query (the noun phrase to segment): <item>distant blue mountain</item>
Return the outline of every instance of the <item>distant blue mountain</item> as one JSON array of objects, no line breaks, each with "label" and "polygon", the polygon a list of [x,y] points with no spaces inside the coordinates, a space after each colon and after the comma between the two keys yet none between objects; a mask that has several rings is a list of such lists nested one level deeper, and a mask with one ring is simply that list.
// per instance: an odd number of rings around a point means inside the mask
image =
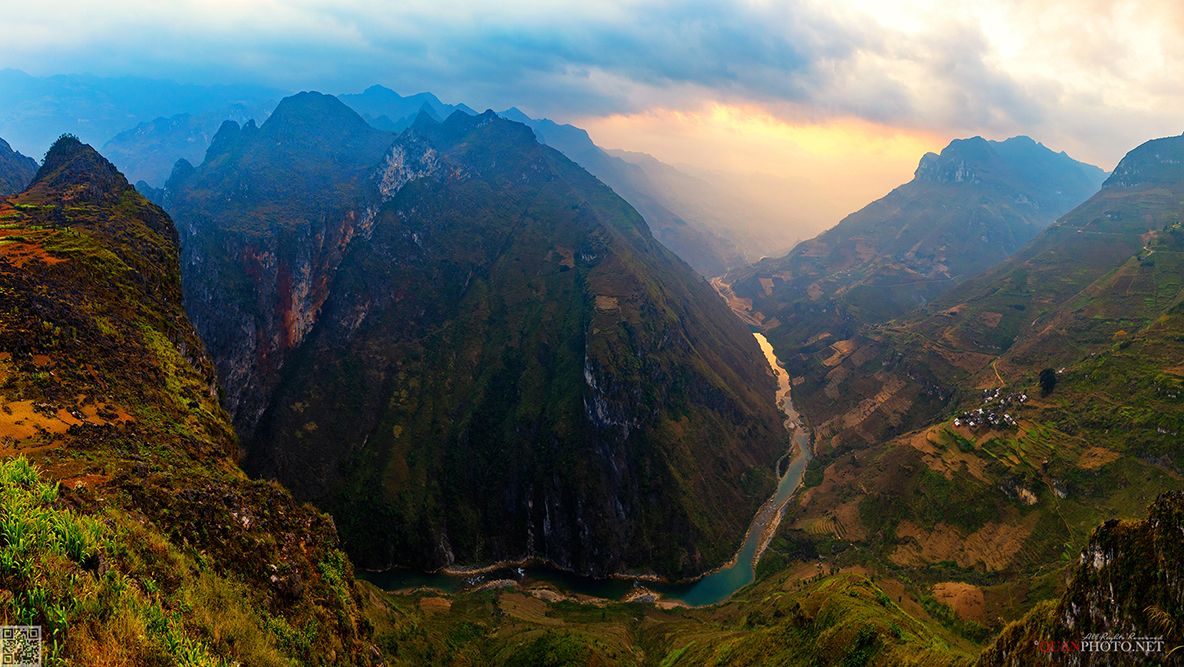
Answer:
[{"label": "distant blue mountain", "polygon": [[408,96],[403,96],[392,90],[380,85],[373,85],[361,93],[339,95],[339,99],[369,122],[375,128],[395,132],[399,132],[409,127],[421,110],[437,121],[441,121],[456,111],[461,111],[470,115],[476,115],[476,111],[463,104],[452,105],[444,103],[431,93],[423,92]]},{"label": "distant blue mountain", "polygon": [[0,138],[0,197],[22,192],[35,175],[38,167],[36,161],[13,150],[4,139]]},{"label": "distant blue mountain", "polygon": [[[0,110],[0,134],[26,155],[39,155],[63,132],[75,133],[84,141],[103,147],[102,151],[132,181],[162,187],[178,160],[199,164],[223,120],[264,122],[285,92],[258,86],[201,86],[133,77],[109,78],[84,75],[37,77],[15,70],[0,70],[0,96],[6,103]],[[657,238],[701,274],[712,277],[745,262],[728,230],[737,214],[736,207],[712,185],[689,176],[646,155],[615,156],[597,146],[582,128],[531,117],[513,106],[498,115],[529,126],[539,141],[560,151],[616,191],[643,215]],[[474,116],[478,113],[465,104],[447,104],[428,91],[405,96],[378,84],[359,92],[338,97],[374,128],[396,133],[406,130],[421,113],[438,122],[458,111]],[[725,202],[723,206],[703,206],[704,196]]]},{"label": "distant blue mountain", "polygon": [[223,85],[209,86],[177,83],[172,81],[133,77],[110,78],[87,75],[59,75],[40,78],[15,69],[0,69],[0,135],[6,138],[14,148],[28,155],[41,156],[62,133],[75,133],[83,142],[101,145],[118,133],[143,123],[184,113],[198,117],[210,115],[228,118],[235,115],[235,109],[257,114],[259,109],[270,109],[284,93],[275,89],[252,85]]},{"label": "distant blue mountain", "polygon": [[152,119],[121,132],[102,145],[101,151],[132,183],[142,181],[158,187],[163,185],[178,160],[183,159],[195,164],[201,163],[212,139],[224,121],[231,120],[241,123],[254,119],[262,123],[270,114],[270,105],[262,108],[250,108],[236,104],[219,110],[196,114],[185,113]]}]

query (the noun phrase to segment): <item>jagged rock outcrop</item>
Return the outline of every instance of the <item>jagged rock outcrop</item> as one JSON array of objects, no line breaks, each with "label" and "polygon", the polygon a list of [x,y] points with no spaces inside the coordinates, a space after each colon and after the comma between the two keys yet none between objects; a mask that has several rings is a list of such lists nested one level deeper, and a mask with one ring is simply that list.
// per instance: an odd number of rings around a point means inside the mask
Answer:
[{"label": "jagged rock outcrop", "polygon": [[[1098,527],[1079,557],[1065,592],[1058,601],[1040,604],[1022,620],[1008,626],[976,663],[983,667],[1030,665],[1041,660],[1050,660],[1055,664],[1076,666],[1170,664],[1168,654],[1184,644],[1184,492],[1173,492],[1161,495],[1151,507],[1147,520],[1111,520]],[[1178,662],[1182,648],[1172,654]]]}]

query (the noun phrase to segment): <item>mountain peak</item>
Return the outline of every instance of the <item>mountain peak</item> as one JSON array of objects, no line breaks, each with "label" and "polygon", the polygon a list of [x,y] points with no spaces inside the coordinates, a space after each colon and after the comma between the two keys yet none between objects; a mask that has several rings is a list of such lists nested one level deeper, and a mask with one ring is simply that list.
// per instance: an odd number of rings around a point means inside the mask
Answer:
[{"label": "mountain peak", "polygon": [[504,119],[491,109],[487,109],[478,115],[471,115],[459,110],[453,112],[440,126],[436,139],[443,140],[445,144],[458,140],[472,132],[495,133],[501,141],[507,141],[521,146],[523,142],[531,144],[537,143],[537,138],[531,129],[522,123]]},{"label": "mountain peak", "polygon": [[425,107],[421,107],[411,125],[410,129],[418,132],[422,132],[430,128],[434,128],[440,124],[440,120]]},{"label": "mountain peak", "polygon": [[364,116],[377,119],[385,115],[389,121],[385,124],[401,129],[406,127],[422,107],[427,106],[436,117],[443,118],[457,107],[445,104],[435,95],[427,91],[405,96],[381,85],[373,85],[359,93],[346,93],[338,97],[340,101]]},{"label": "mountain peak", "polygon": [[50,148],[45,157],[42,169],[55,169],[66,162],[84,154],[89,146],[82,143],[78,137],[70,134],[62,134]]},{"label": "mountain peak", "polygon": [[62,135],[53,145],[47,153],[44,161],[30,185],[30,189],[37,188],[60,192],[69,191],[69,199],[102,200],[117,194],[130,186],[120,172],[91,146],[82,142],[74,135]]},{"label": "mountain peak", "polygon": [[235,120],[224,120],[214,135],[207,149],[207,156],[220,154],[224,152],[235,143],[241,132],[241,127]]},{"label": "mountain peak", "polygon": [[362,94],[365,95],[376,95],[401,97],[396,91],[380,84],[373,84],[365,89]]},{"label": "mountain peak", "polygon": [[378,103],[418,102],[422,105],[428,105],[434,109],[444,106],[437,96],[429,92],[421,92],[405,96],[391,89],[380,84],[376,84],[367,88],[361,93],[356,95],[346,94],[344,98],[359,97],[368,98],[371,102]]},{"label": "mountain peak", "polygon": [[313,128],[320,130],[331,127],[339,131],[369,129],[369,126],[361,116],[334,96],[312,91],[305,91],[283,99],[263,126],[273,131],[280,129],[300,132]]},{"label": "mountain peak", "polygon": [[1026,135],[1015,135],[999,143],[1008,144],[1012,144],[1034,146],[1042,146],[1041,143]]},{"label": "mountain peak", "polygon": [[976,167],[990,161],[994,154],[991,144],[981,136],[952,140],[939,154],[927,153],[922,157],[914,174],[916,180],[923,181],[946,183],[979,182],[980,176]]},{"label": "mountain peak", "polygon": [[974,136],[969,138],[952,140],[942,151],[941,156],[949,158],[953,157],[968,160],[983,161],[988,160],[993,156],[992,143],[981,136]]},{"label": "mountain peak", "polygon": [[528,123],[533,120],[533,119],[526,115],[522,110],[515,106],[513,106],[499,113],[504,118],[517,122],[524,123]]},{"label": "mountain peak", "polygon": [[[1063,152],[1057,153],[1027,135],[1017,135],[1002,141],[989,140],[979,136],[953,140],[938,154],[928,153],[920,160],[915,175],[916,180],[941,183],[992,183],[1026,187],[1030,190],[1046,183],[1051,174],[1071,174],[1083,183],[1100,181],[1105,173],[1097,167],[1076,161]],[[1055,187],[1050,192],[1060,189]]]},{"label": "mountain peak", "polygon": [[1103,188],[1120,187],[1133,187],[1145,185],[1164,185],[1184,183],[1184,136],[1171,136],[1147,141],[1126,154],[1103,185]]},{"label": "mountain peak", "polygon": [[439,142],[443,145],[450,145],[472,132],[492,127],[493,131],[502,132],[507,137],[518,139],[529,137],[531,144],[536,141],[533,132],[523,124],[505,119],[490,108],[480,114],[472,115],[460,110],[453,111],[443,122],[424,110],[419,113],[409,129],[432,141]]}]

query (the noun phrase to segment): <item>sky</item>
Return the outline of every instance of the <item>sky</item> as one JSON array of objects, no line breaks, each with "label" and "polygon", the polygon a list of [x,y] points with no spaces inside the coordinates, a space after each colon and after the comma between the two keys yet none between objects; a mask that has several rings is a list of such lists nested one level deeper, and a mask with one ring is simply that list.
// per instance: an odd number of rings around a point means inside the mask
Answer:
[{"label": "sky", "polygon": [[517,106],[532,115],[580,125],[602,146],[647,152],[689,171],[717,177],[786,219],[787,236],[808,236],[908,179],[924,151],[939,151],[951,138],[978,135],[996,139],[1025,133],[1052,148],[1110,170],[1126,151],[1149,138],[1184,132],[1184,4],[1175,0],[999,0],[979,2],[900,0],[525,1],[474,2],[330,0],[46,0],[35,2],[4,1],[5,29],[0,65],[39,75],[70,73],[148,76],[197,83],[261,83],[289,90],[356,91],[378,82],[405,94],[426,90],[479,109]]}]

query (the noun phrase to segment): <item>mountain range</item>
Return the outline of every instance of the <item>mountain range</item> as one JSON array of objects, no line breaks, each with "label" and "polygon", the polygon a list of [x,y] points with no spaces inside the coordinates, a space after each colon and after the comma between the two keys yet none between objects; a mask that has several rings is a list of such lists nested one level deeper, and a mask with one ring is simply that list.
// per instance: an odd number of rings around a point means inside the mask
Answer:
[{"label": "mountain range", "polygon": [[1063,153],[1055,153],[1025,136],[998,142],[975,138],[952,141],[939,155],[930,153],[922,157],[912,180],[846,218],[822,235],[800,244],[784,257],[763,259],[752,266],[733,270],[721,281],[778,345],[785,346],[846,340],[859,325],[884,322],[920,306],[964,280],[994,266],[1020,248],[1056,218],[1094,193],[1105,177],[1103,170],[1075,161]]},{"label": "mountain range", "polygon": [[[712,206],[681,194],[689,178],[643,155],[603,151],[581,130],[509,111],[484,113],[374,87],[357,96],[291,95],[260,116],[203,127],[227,109],[224,103],[143,125],[109,144],[128,166],[159,173],[166,153],[187,150],[161,187],[132,186],[113,164],[73,135],[57,139],[40,165],[0,140],[0,623],[43,626],[47,664],[943,664],[1021,665],[1052,656],[1074,664],[1148,664],[1184,641],[1181,553],[1184,409],[1184,136],[1158,138],[1132,149],[1109,175],[1026,138],[958,140],[921,160],[912,180],[784,256],[733,269],[710,285],[684,261],[692,252],[701,275],[735,260],[704,218],[680,228],[684,212]],[[814,436],[802,484],[765,535],[753,582],[720,604],[691,609],[661,595],[661,581],[701,575],[733,557],[750,518],[772,490],[789,442],[773,398],[776,384],[751,332],[765,334],[792,377],[792,400]],[[471,578],[454,591],[423,587],[385,592],[353,576],[355,568],[454,569]],[[1162,653],[1065,652],[1092,633],[1144,635],[1164,641]],[[575,573],[595,577],[597,591],[613,587],[608,575],[639,576],[614,600],[590,596]],[[35,85],[103,88],[112,82],[50,78]],[[82,106],[75,121],[114,118]],[[493,580],[467,566],[503,567]]]},{"label": "mountain range", "polygon": [[360,93],[339,95],[338,99],[363,117],[369,124],[378,129],[393,132],[401,132],[412,125],[421,112],[427,114],[435,120],[440,121],[458,111],[475,116],[478,112],[464,104],[447,104],[431,93],[423,92],[407,96],[403,96],[390,89],[380,85],[372,85]]},{"label": "mountain range", "polygon": [[[804,373],[795,388],[803,413],[815,423],[817,457],[805,491],[787,513],[788,528],[843,544],[840,563],[880,563],[955,599],[975,600],[966,617],[990,625],[1018,616],[1036,601],[1052,598],[1064,587],[1063,573],[1099,523],[1118,517],[1137,517],[1159,494],[1177,490],[1184,465],[1178,446],[1184,379],[1180,374],[1184,296],[1180,217],[1184,209],[1184,181],[1173,174],[1184,149],[1182,136],[1151,141],[1130,152],[1094,196],[1058,220],[1007,260],[906,315],[886,324],[865,326],[844,341],[816,342],[797,348],[792,365]],[[1119,604],[1094,583],[1082,583],[1097,606]],[[1088,624],[1113,627],[1114,617],[1104,624],[1099,613]]]},{"label": "mountain range", "polygon": [[255,119],[265,120],[274,106],[274,101],[256,105],[235,104],[215,111],[194,114],[182,113],[167,117],[159,117],[118,133],[103,144],[101,150],[118,166],[128,179],[142,189],[162,186],[178,161],[183,160],[193,163],[200,163],[216,132],[224,121],[231,120],[242,123]]},{"label": "mountain range", "polygon": [[273,106],[280,93],[268,87],[248,84],[206,86],[135,77],[106,77],[87,75],[34,76],[16,69],[0,69],[0,88],[4,93],[6,105],[0,111],[0,134],[20,151],[39,156],[63,133],[71,133],[95,145],[102,145],[114,136],[139,124],[184,113],[200,117],[215,116],[213,128],[223,119],[236,117],[235,112],[259,113],[258,109]]},{"label": "mountain range", "polygon": [[263,126],[225,124],[199,167],[180,164],[162,198],[184,234],[186,304],[217,365],[227,405],[243,438],[249,469],[279,480],[335,515],[352,555],[368,567],[474,565],[506,560],[539,559],[566,569],[598,574],[633,571],[678,577],[697,574],[729,558],[749,516],[773,487],[774,464],[788,446],[773,400],[773,379],[754,339],[701,279],[653,238],[643,219],[613,192],[563,155],[538,143],[530,129],[489,112],[474,116],[459,110],[440,123],[424,111],[399,137],[375,129],[335,97],[305,92],[284,100]]},{"label": "mountain range", "polygon": [[[1168,230],[1180,208],[1176,193],[1180,183],[1160,174],[1171,171],[1184,140],[1173,136],[1149,142],[1129,152],[1095,195],[1043,231],[1038,237],[995,267],[957,286],[913,313],[888,324],[863,328],[844,340],[809,340],[790,359],[807,384],[819,390],[804,392],[804,402],[815,401],[816,423],[826,437],[871,441],[896,427],[930,417],[952,400],[960,386],[981,376],[998,384],[1009,375],[1033,372],[1033,366],[1061,365],[1109,345],[1118,330],[1132,334],[1171,304],[1180,283],[1173,277],[1172,252],[1165,246],[1162,262],[1144,262],[1140,255]],[[830,428],[827,421],[873,396],[860,412],[862,420]],[[898,359],[872,375],[853,372],[868,359]],[[1133,168],[1149,175],[1150,181],[1136,182],[1127,176]],[[1125,298],[1114,291],[1120,287],[1131,297],[1144,290],[1146,299]]]},{"label": "mountain range", "polygon": [[[615,190],[643,214],[656,237],[703,275],[716,276],[745,262],[743,252],[736,247],[740,240],[729,234],[726,210],[734,212],[738,204],[709,182],[690,177],[648,156],[636,154],[624,158],[612,155],[594,144],[584,129],[530,117],[513,107],[499,115],[531,127],[539,141],[557,149]],[[233,120],[241,125],[250,120],[263,123],[274,104],[240,105],[201,114],[186,113],[145,121],[112,137],[102,148],[132,181],[144,181],[147,186],[162,187],[178,158],[198,164],[222,120]],[[396,133],[406,130],[422,111],[439,122],[458,110],[471,116],[478,113],[464,104],[446,104],[429,92],[404,96],[377,84],[360,93],[339,95],[339,99],[376,129]]]}]

